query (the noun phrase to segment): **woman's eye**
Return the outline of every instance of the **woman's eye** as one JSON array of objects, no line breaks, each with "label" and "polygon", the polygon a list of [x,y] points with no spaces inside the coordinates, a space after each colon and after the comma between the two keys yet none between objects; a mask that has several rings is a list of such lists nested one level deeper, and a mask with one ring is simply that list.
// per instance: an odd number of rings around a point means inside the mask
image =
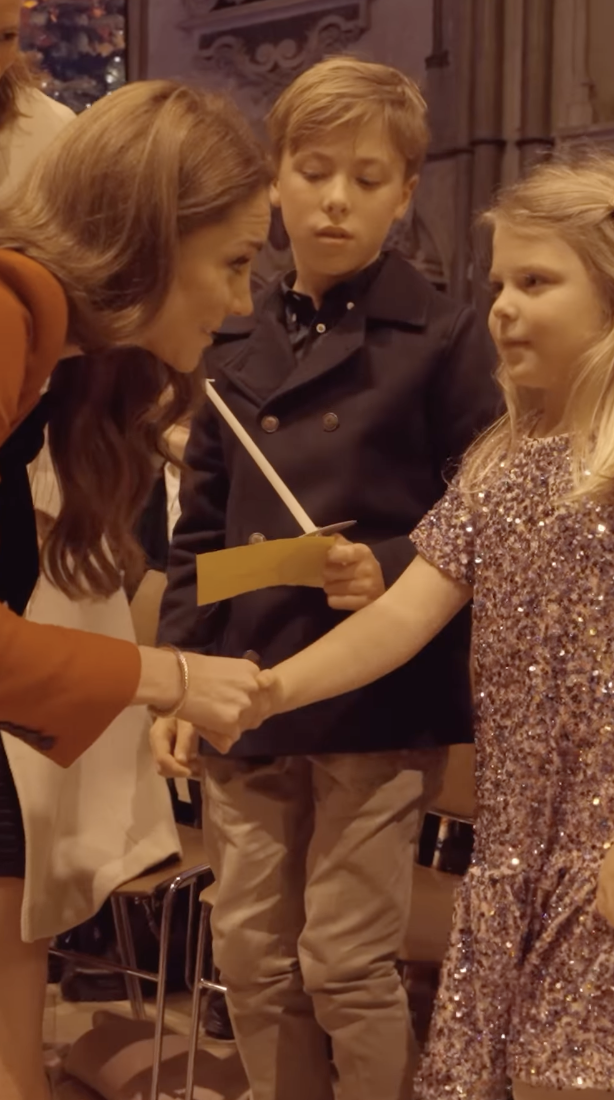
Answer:
[{"label": "woman's eye", "polygon": [[244,256],[236,259],[230,262],[230,266],[235,272],[240,273],[251,263],[250,257]]}]

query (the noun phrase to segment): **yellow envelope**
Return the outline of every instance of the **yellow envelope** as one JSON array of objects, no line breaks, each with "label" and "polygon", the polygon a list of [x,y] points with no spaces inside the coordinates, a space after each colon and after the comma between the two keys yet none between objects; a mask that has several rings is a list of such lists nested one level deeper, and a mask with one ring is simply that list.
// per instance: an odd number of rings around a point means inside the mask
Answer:
[{"label": "yellow envelope", "polygon": [[315,587],[322,587],[322,570],[330,548],[334,543],[334,537],[299,537],[299,538],[275,540],[208,553],[197,556],[197,598],[199,606],[224,600],[246,592],[281,585],[299,585]]}]

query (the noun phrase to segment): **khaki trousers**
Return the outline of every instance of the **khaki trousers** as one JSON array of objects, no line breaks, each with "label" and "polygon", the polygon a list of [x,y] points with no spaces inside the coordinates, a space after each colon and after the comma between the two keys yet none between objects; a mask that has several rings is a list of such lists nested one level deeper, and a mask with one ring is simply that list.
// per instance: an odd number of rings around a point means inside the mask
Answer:
[{"label": "khaki trousers", "polygon": [[220,889],[213,914],[214,957],[228,990],[227,1000],[238,1046],[255,1100],[333,1100],[331,1071],[325,1037],[330,1035],[339,1082],[338,1100],[409,1100],[416,1058],[407,1002],[395,965],[408,920],[415,849],[425,809],[438,790],[445,762],[446,749],[373,754],[269,758],[261,761],[206,758],[203,762],[203,803],[205,844]]}]

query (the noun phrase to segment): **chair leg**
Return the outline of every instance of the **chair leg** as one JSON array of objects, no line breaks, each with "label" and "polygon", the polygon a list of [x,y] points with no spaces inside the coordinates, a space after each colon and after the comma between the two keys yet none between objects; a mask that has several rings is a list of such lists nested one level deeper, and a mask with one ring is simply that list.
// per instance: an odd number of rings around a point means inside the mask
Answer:
[{"label": "chair leg", "polygon": [[[121,962],[125,966],[136,967],[136,957],[133,938],[129,918],[126,897],[113,895],[111,899],[114,922]],[[125,979],[128,996],[134,1018],[142,1020],[146,1018],[141,984],[139,979],[132,975],[125,974]]]},{"label": "chair leg", "polygon": [[192,1009],[185,1096],[185,1100],[192,1100],[194,1087],[195,1066],[198,1044],[202,998],[202,991],[201,980],[203,976],[204,959],[207,935],[209,924],[207,907],[202,905],[199,923],[193,983]]},{"label": "chair leg", "polygon": [[149,1100],[158,1100],[159,1081],[162,1058],[165,1015],[167,974],[171,927],[174,903],[178,887],[174,881],[168,888],[163,901],[160,935],[159,970],[157,992],[151,1091]]}]

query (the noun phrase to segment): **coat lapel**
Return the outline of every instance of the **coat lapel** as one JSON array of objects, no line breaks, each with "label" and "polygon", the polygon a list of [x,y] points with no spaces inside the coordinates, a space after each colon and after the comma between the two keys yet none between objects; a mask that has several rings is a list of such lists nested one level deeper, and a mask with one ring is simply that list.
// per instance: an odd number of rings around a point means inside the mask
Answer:
[{"label": "coat lapel", "polygon": [[297,363],[284,322],[282,299],[278,283],[265,297],[256,316],[241,325],[251,327],[251,334],[241,344],[236,356],[227,360],[222,368],[235,385],[254,400],[260,409],[314,381],[332,371],[365,346],[368,322],[398,325],[419,330],[426,326],[428,313],[428,296],[433,292],[426,282],[401,255],[393,251],[388,256],[372,286],[354,308],[348,309],[339,322],[327,333],[320,337]]}]

